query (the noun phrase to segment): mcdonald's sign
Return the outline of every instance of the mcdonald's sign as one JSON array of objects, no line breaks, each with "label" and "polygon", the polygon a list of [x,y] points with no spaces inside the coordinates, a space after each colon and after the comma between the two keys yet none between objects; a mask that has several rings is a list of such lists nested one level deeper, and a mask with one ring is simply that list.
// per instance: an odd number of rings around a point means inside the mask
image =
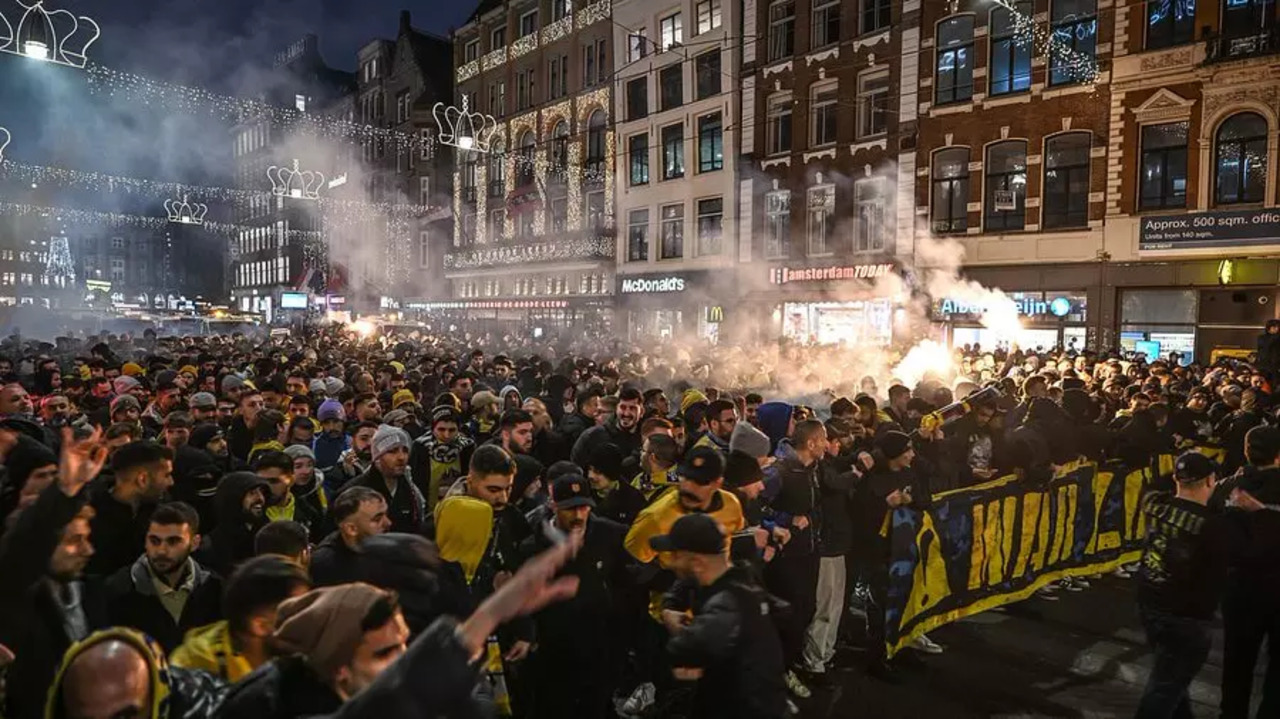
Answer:
[{"label": "mcdonald's sign", "polygon": [[706,308],[706,321],[711,324],[717,324],[724,321],[724,313],[723,306],[710,306]]}]

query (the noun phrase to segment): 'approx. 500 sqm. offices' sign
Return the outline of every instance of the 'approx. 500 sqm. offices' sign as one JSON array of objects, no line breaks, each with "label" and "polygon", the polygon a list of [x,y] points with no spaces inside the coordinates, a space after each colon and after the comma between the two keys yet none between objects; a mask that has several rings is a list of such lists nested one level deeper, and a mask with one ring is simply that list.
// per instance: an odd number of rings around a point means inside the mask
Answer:
[{"label": "'approx. 500 sqm. offices' sign", "polygon": [[1280,244],[1280,210],[1249,210],[1245,211],[1215,212],[1143,217],[1140,225],[1139,250],[1195,249]]}]

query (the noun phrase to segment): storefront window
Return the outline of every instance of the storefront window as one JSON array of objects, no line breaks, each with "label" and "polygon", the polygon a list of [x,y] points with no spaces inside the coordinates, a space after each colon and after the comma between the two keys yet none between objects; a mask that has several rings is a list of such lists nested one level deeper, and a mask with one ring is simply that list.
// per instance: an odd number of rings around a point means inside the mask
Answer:
[{"label": "storefront window", "polygon": [[892,320],[893,306],[890,299],[875,299],[862,301],[838,302],[786,303],[781,310],[783,336],[794,341],[809,344],[830,344],[886,346],[892,341]]},{"label": "storefront window", "polygon": [[[1195,290],[1135,290],[1123,292],[1121,303],[1120,347],[1127,352],[1142,351],[1149,356],[1155,354],[1162,357],[1167,357],[1174,352],[1180,353],[1186,363],[1195,356],[1196,332],[1199,293]],[[1158,343],[1158,348],[1153,344],[1143,344],[1140,348],[1139,343]]]}]

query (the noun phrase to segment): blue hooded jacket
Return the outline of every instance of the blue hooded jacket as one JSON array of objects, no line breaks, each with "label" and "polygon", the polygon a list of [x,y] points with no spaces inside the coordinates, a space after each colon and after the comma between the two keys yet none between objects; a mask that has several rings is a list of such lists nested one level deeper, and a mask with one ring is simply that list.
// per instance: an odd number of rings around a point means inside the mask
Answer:
[{"label": "blue hooded jacket", "polygon": [[760,405],[758,409],[758,420],[760,430],[768,436],[771,444],[770,448],[771,452],[776,451],[781,441],[787,437],[788,431],[793,413],[793,406],[784,402],[769,402]]}]

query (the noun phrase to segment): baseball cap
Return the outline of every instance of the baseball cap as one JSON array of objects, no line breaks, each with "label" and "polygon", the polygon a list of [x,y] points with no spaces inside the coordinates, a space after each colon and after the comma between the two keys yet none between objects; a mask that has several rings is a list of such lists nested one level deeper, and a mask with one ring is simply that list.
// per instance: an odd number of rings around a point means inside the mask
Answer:
[{"label": "baseball cap", "polygon": [[1218,468],[1215,462],[1199,452],[1189,451],[1179,456],[1176,460],[1174,466],[1174,478],[1180,482],[1194,482],[1202,480],[1216,472]]},{"label": "baseball cap", "polygon": [[204,392],[199,392],[192,395],[189,402],[190,409],[215,409],[217,405],[217,401],[212,393]]},{"label": "baseball cap", "polygon": [[724,473],[724,460],[719,450],[711,447],[695,447],[686,456],[678,471],[679,476],[683,479],[687,479],[699,485],[706,486],[723,477]]},{"label": "baseball cap", "polygon": [[675,520],[668,534],[655,536],[650,539],[650,547],[656,551],[685,551],[698,554],[713,555],[724,553],[726,545],[726,537],[718,522],[708,514],[686,514]]},{"label": "baseball cap", "polygon": [[580,474],[566,474],[556,478],[551,485],[551,496],[558,509],[570,509],[582,506],[589,506],[594,508],[596,505],[590,491],[590,486],[587,480]]}]

